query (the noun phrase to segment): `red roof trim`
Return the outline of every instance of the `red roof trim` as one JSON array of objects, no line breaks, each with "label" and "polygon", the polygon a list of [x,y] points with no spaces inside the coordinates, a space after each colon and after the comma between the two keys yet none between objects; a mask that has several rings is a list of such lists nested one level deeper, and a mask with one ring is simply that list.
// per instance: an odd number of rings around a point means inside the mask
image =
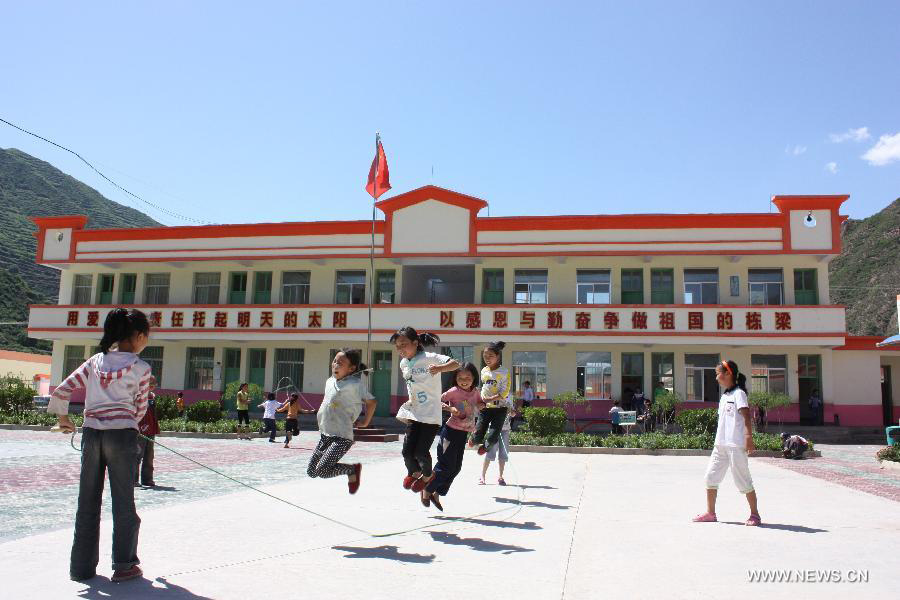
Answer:
[{"label": "red roof trim", "polygon": [[377,207],[387,215],[403,208],[432,199],[437,201],[467,209],[476,213],[487,206],[487,202],[478,198],[436,186],[429,185],[375,203]]},{"label": "red roof trim", "polygon": [[845,345],[834,348],[834,350],[847,351],[851,351],[900,352],[900,346],[894,346],[876,347],[876,344],[884,340],[885,336],[851,336],[847,335],[845,338]]}]

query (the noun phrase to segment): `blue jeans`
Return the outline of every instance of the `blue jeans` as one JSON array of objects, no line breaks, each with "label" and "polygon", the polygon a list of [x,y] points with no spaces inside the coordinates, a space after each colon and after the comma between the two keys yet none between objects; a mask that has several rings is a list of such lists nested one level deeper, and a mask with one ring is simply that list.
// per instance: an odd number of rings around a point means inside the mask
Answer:
[{"label": "blue jeans", "polygon": [[113,570],[127,570],[140,562],[136,553],[140,523],[134,504],[134,478],[137,455],[137,429],[100,430],[84,427],[82,435],[82,455],[78,502],[70,564],[70,576],[79,578],[94,575],[99,561],[99,542],[101,507],[105,477],[108,472],[112,502],[113,525],[112,564]]}]

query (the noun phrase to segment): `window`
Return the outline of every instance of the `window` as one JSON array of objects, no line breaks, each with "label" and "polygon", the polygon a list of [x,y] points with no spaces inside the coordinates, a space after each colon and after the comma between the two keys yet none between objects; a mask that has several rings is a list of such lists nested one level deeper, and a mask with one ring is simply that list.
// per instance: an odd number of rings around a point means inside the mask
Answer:
[{"label": "window", "polygon": [[576,385],[579,392],[587,399],[608,399],[612,397],[611,388],[611,372],[612,368],[610,352],[576,352],[576,359],[577,366]]},{"label": "window", "polygon": [[[220,281],[221,273],[194,273],[193,304],[219,304]],[[246,290],[246,280],[244,284]]]},{"label": "window", "polygon": [[577,284],[577,304],[609,304],[611,300],[610,270],[578,270],[576,274]]},{"label": "window", "polygon": [[139,357],[150,365],[152,374],[155,378],[158,386],[162,386],[163,354],[165,349],[161,346],[146,346]]},{"label": "window", "polygon": [[547,295],[548,286],[547,281],[547,270],[516,270],[514,288],[516,304],[546,304],[548,300]]},{"label": "window", "polygon": [[395,301],[395,270],[381,270],[376,272],[376,292],[375,303],[388,304],[393,304]]},{"label": "window", "polygon": [[188,348],[187,350],[187,378],[186,376],[187,389],[213,390],[214,348]]},{"label": "window", "polygon": [[802,305],[818,305],[817,272],[815,269],[794,269],[795,304]]},{"label": "window", "polygon": [[169,294],[170,276],[167,272],[160,274],[147,274],[145,278],[145,304],[156,305],[161,305],[168,304],[169,300]]},{"label": "window", "polygon": [[65,345],[64,350],[63,379],[64,379],[78,368],[85,360],[85,346],[75,346]]},{"label": "window", "polygon": [[365,292],[366,271],[338,271],[336,275],[335,298],[335,304],[362,304],[366,303]]},{"label": "window", "polygon": [[483,269],[483,276],[482,301],[485,304],[504,304],[504,269]]},{"label": "window", "polygon": [[652,353],[651,357],[652,379],[652,397],[655,398],[658,390],[674,392],[674,353]]},{"label": "window", "polygon": [[547,383],[546,352],[512,352],[512,377],[513,391],[524,389],[523,382],[530,381],[536,397],[547,398]]},{"label": "window", "polygon": [[674,304],[674,273],[672,269],[651,269],[651,304]]},{"label": "window", "polygon": [[716,402],[719,398],[719,387],[717,382],[715,369],[719,362],[719,356],[715,354],[685,354],[685,364],[687,391],[687,402]]},{"label": "window", "polygon": [[281,303],[286,304],[309,304],[310,278],[310,273],[303,271],[291,271],[282,273],[282,286]]},{"label": "window", "polygon": [[621,300],[623,304],[643,304],[644,300],[643,287],[643,269],[622,269],[621,274],[621,290],[622,298]]},{"label": "window", "polygon": [[72,303],[76,305],[86,305],[91,303],[92,274],[79,274],[74,276],[73,283],[73,288]]},{"label": "window", "polygon": [[786,376],[787,364],[785,355],[751,355],[751,392],[787,393]]},{"label": "window", "polygon": [[[246,302],[247,282],[247,273],[231,273],[230,278],[228,304],[243,304]],[[196,294],[196,287],[195,289],[195,296]]]},{"label": "window", "polygon": [[97,304],[104,305],[108,305],[113,303],[114,274],[99,274],[98,279]]},{"label": "window", "polygon": [[783,304],[783,274],[781,269],[750,269],[748,273],[750,301],[750,305],[779,305]]},{"label": "window", "polygon": [[272,276],[272,272],[256,272],[254,278],[254,287],[253,304],[271,304]]},{"label": "window", "polygon": [[298,390],[302,389],[303,377],[304,349],[292,348],[290,349],[275,349],[275,359],[274,386],[276,389],[291,385],[295,386]]},{"label": "window", "polygon": [[136,278],[136,274],[122,274],[120,281],[120,303],[124,305],[130,305],[135,303]]},{"label": "window", "polygon": [[718,304],[719,288],[717,269],[684,269],[684,304]]},{"label": "window", "polygon": [[621,371],[622,398],[624,402],[630,402],[633,393],[637,388],[643,391],[644,385],[644,353],[622,353],[621,358],[622,362]]}]

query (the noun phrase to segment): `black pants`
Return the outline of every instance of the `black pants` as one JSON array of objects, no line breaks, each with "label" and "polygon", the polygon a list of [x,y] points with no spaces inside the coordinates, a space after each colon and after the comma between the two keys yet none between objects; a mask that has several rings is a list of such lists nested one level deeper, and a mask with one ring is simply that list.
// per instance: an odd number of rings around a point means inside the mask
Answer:
[{"label": "black pants", "polygon": [[496,408],[486,408],[481,411],[474,437],[475,444],[483,444],[488,449],[499,441],[503,425],[508,411],[508,407],[498,407]]},{"label": "black pants", "polygon": [[249,417],[249,410],[237,410],[238,418],[238,426],[245,422],[248,427],[250,422]]},{"label": "black pants", "polygon": [[265,432],[270,434],[269,440],[274,442],[277,433],[276,420],[274,419],[264,419],[263,420],[265,428]]},{"label": "black pants", "polygon": [[105,475],[109,476],[113,518],[112,566],[114,570],[127,570],[140,562],[136,554],[140,521],[135,509],[133,480],[137,455],[137,430],[130,429],[101,430],[85,427],[82,434],[82,452],[78,502],[70,564],[70,575],[75,578],[83,578],[95,574],[99,559],[99,542],[101,509]]},{"label": "black pants", "polygon": [[290,440],[293,435],[299,435],[299,430],[298,419],[294,418],[294,419],[287,418],[285,422],[285,438],[286,442]]},{"label": "black pants", "polygon": [[134,482],[138,483],[140,475],[140,483],[147,485],[153,483],[153,473],[154,469],[153,465],[154,453],[154,436],[147,436],[149,440],[139,436],[137,439],[137,446],[138,450],[135,470],[134,475]]},{"label": "black pants", "polygon": [[442,496],[447,495],[452,482],[459,473],[462,467],[468,432],[449,427],[445,424],[440,431],[440,436],[437,451],[437,463],[434,468],[434,478],[425,489],[430,492],[435,492]]},{"label": "black pants", "polygon": [[612,433],[615,434],[623,434],[623,429],[621,425],[617,424],[613,424],[611,425],[612,429]]},{"label": "black pants", "polygon": [[403,443],[402,453],[409,475],[416,473],[421,473],[428,478],[432,473],[432,458],[429,450],[441,425],[427,424],[416,421],[409,421]]},{"label": "black pants", "polygon": [[349,475],[354,473],[353,465],[340,463],[338,462],[347,452],[353,444],[353,440],[334,436],[321,435],[320,440],[308,464],[307,475],[312,478],[329,478],[341,475]]}]

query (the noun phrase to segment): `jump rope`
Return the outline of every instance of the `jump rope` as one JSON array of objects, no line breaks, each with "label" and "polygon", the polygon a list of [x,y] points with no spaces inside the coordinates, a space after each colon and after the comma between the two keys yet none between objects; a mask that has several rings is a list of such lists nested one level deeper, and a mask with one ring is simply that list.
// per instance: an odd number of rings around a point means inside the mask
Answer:
[{"label": "jump rope", "polygon": [[[442,526],[508,511],[509,507],[463,517],[454,517],[448,518],[442,522],[388,533],[375,533],[327,516],[265,491],[245,482],[230,476],[212,467],[198,461],[159,442],[154,438],[138,433],[138,437],[154,444],[182,458],[214,473],[228,480],[282,503],[343,527],[373,538],[384,538],[397,536]],[[511,518],[523,509],[524,489],[518,484],[518,497],[516,501],[517,509],[506,518]],[[74,440],[78,428],[70,435],[70,444],[75,451],[82,452],[80,448],[75,445]],[[503,445],[508,458],[510,452],[508,446],[504,443],[502,433],[497,443]],[[518,474],[513,465],[517,483],[519,482]]]}]

